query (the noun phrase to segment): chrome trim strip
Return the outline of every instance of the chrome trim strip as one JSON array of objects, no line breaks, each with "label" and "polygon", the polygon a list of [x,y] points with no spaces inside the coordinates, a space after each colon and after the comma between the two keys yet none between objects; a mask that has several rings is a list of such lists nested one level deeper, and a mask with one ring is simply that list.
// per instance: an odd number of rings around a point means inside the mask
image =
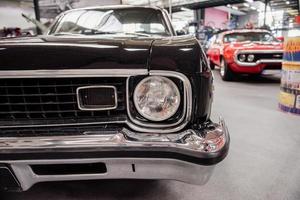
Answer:
[{"label": "chrome trim strip", "polygon": [[[77,104],[79,109],[85,111],[94,111],[111,110],[116,109],[118,106],[118,101],[117,88],[115,86],[107,85],[92,85],[94,86],[90,86],[78,87],[76,90]],[[88,89],[90,88],[112,88],[114,91],[114,106],[102,108],[87,108],[83,107],[81,99],[79,92],[80,90],[84,89]]]},{"label": "chrome trim strip", "polygon": [[73,78],[80,77],[126,77],[140,75],[147,75],[149,70],[145,69],[60,69],[58,70],[0,70],[0,78],[62,78],[69,77]]},{"label": "chrome trim strip", "polygon": [[46,124],[28,125],[24,125],[6,126],[0,126],[0,129],[20,128],[33,128],[50,127],[66,127],[77,126],[92,125],[96,125],[113,124],[120,124],[127,123],[127,120],[122,120],[124,121],[119,120],[121,121],[114,121],[96,122],[90,122],[80,123],[76,123],[52,124]]},{"label": "chrome trim strip", "polygon": [[[59,43],[55,42],[51,43],[31,42],[17,43],[20,41],[14,42],[16,41],[11,41],[13,42],[10,42],[2,44],[0,42],[0,46],[2,47],[11,46],[51,46],[58,47],[56,46],[70,47],[74,47],[91,48],[109,49],[115,48],[119,48],[119,46],[110,45],[92,44],[83,44],[65,43]],[[77,36],[76,38],[78,38]]]},{"label": "chrome trim strip", "polygon": [[275,53],[273,54],[279,53],[277,54],[282,53],[283,55],[283,50],[237,50],[234,54],[234,62],[235,62],[240,66],[247,67],[251,67],[256,66],[262,63],[271,63],[269,64],[276,63],[282,63],[282,59],[264,59],[258,60],[255,62],[242,62],[238,60],[238,55],[241,54],[248,54],[253,53],[251,54],[260,53]]},{"label": "chrome trim strip", "polygon": [[170,16],[165,9],[160,9],[160,10],[162,13],[164,20],[165,23],[167,27],[170,34],[170,36],[176,36],[176,33],[172,25]]},{"label": "chrome trim strip", "polygon": [[[46,159],[42,160],[10,161],[1,162],[9,165],[19,182],[23,191],[30,189],[35,184],[41,182],[61,181],[82,180],[120,179],[139,179],[162,180],[174,180],[197,185],[202,185],[207,183],[214,171],[215,165],[207,166],[199,165],[179,160],[164,158],[94,158],[90,159],[78,159],[48,160]],[[107,169],[107,173],[93,174],[81,174],[59,175],[39,175],[35,174],[30,166],[36,164],[40,165],[55,164],[69,164],[92,163],[96,163],[98,162],[105,163]],[[132,168],[133,163],[136,168],[134,172]]]},{"label": "chrome trim strip", "polygon": [[160,129],[162,129],[158,131],[166,133],[167,132],[175,132],[179,131],[184,128],[191,118],[192,108],[192,90],[190,82],[188,78],[183,74],[178,72],[172,71],[155,70],[151,70],[148,75],[171,77],[176,78],[182,81],[184,85],[183,98],[183,104],[184,102],[182,117],[176,122],[172,124],[167,124],[147,123],[143,122],[136,119],[131,115],[129,101],[129,79],[128,77],[126,87],[127,109],[127,113],[129,118],[133,123],[137,125],[137,126],[132,125],[134,124],[128,124],[129,126],[135,130],[143,132],[157,132],[159,128]]}]

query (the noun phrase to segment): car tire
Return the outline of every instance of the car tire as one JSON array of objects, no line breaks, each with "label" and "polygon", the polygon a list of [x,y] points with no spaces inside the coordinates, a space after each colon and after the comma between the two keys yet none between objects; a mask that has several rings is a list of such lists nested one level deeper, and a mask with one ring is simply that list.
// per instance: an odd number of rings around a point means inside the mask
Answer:
[{"label": "car tire", "polygon": [[233,81],[234,79],[234,72],[232,72],[232,71],[228,66],[228,65],[224,59],[222,58],[221,57],[220,66],[220,73],[222,80],[227,81]]}]

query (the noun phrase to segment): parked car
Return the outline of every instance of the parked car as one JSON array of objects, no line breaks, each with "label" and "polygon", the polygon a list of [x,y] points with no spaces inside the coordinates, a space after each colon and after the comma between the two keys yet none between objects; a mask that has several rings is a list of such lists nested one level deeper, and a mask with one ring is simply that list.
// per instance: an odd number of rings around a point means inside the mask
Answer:
[{"label": "parked car", "polygon": [[155,7],[113,6],[78,9],[68,11],[59,16],[46,35],[39,36],[0,40],[0,189],[26,191],[35,183],[49,181],[104,179],[171,179],[196,184],[203,184],[208,181],[216,164],[226,157],[229,147],[229,135],[223,119],[219,124],[211,122],[210,117],[213,94],[213,78],[204,53],[195,37],[176,36],[166,11]]},{"label": "parked car", "polygon": [[213,70],[215,66],[220,66],[220,74],[223,80],[228,81],[232,80],[239,74],[253,74],[258,75],[267,69],[281,69],[281,65],[283,53],[283,49],[282,42],[277,39],[267,30],[253,29],[245,29],[243,30],[235,30],[222,32],[212,37],[207,54],[210,65]]}]

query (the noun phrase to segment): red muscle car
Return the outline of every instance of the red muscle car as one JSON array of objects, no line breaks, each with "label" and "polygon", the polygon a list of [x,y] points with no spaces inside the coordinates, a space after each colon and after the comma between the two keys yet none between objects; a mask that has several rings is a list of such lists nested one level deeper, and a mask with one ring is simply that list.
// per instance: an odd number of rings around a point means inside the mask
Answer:
[{"label": "red muscle car", "polygon": [[207,52],[208,60],[212,69],[216,66],[220,66],[220,74],[223,80],[228,81],[233,80],[237,74],[260,74],[267,69],[281,69],[281,65],[283,52],[283,47],[282,42],[275,38],[269,31],[257,29],[246,29],[242,30],[234,30],[222,32],[213,36],[210,41],[209,47]]}]

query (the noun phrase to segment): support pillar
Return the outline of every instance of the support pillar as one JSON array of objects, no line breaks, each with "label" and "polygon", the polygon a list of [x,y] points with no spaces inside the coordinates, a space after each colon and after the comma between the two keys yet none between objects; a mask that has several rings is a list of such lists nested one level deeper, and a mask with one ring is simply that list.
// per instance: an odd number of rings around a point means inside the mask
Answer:
[{"label": "support pillar", "polygon": [[[35,16],[36,20],[40,21],[40,13],[39,4],[39,0],[33,0],[34,8]],[[42,34],[42,33],[41,29],[37,27],[37,29],[36,27],[37,33],[38,35]]]}]

